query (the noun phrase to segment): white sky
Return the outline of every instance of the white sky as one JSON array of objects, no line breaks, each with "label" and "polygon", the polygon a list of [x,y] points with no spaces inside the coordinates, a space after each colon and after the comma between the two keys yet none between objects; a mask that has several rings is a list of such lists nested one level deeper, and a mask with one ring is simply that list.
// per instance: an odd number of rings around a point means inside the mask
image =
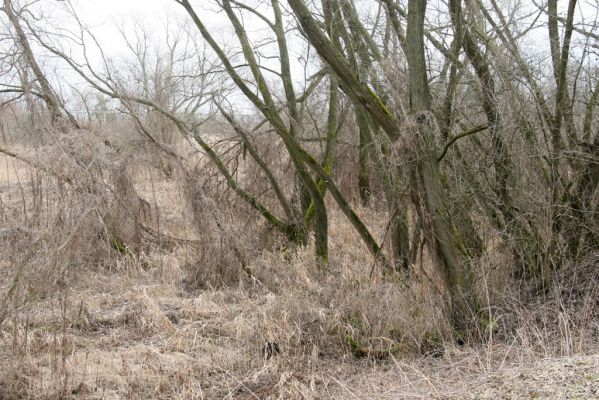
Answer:
[{"label": "white sky", "polygon": [[124,16],[131,16],[136,15],[148,17],[148,18],[162,15],[166,12],[173,12],[177,10],[181,7],[172,0],[76,0],[72,3],[81,10],[86,19],[95,19],[99,23],[109,23]]},{"label": "white sky", "polygon": [[[101,37],[109,40],[111,46],[118,46],[121,41],[116,26],[121,25],[129,25],[135,20],[151,26],[162,26],[166,17],[175,18],[189,18],[182,7],[173,0],[71,0],[79,15],[85,23],[94,27],[94,32],[98,32]],[[577,0],[578,16],[577,20],[593,18],[597,4],[597,0]],[[210,17],[202,20],[211,28],[221,28],[227,26],[226,18],[210,13]],[[197,0],[192,2],[196,9],[201,18],[207,14],[201,7],[210,7],[211,0]],[[569,1],[561,0],[557,2],[561,14],[565,15]],[[534,7],[532,0],[520,0],[521,5]],[[357,4],[369,2],[372,0],[355,0]],[[429,0],[430,5],[439,1]],[[444,11],[447,5],[439,5]],[[508,0],[504,3],[510,3],[516,0]],[[537,0],[541,4],[545,2],[542,0]],[[542,15],[541,20],[547,19]],[[547,33],[542,31],[541,36]]]},{"label": "white sky", "polygon": [[[126,33],[133,39],[136,24],[151,28],[151,41],[154,46],[164,48],[165,40],[165,26],[168,20],[173,22],[180,21],[190,22],[190,17],[182,7],[173,0],[70,0],[79,18],[89,27],[100,42],[104,54],[109,57],[131,57],[131,52],[127,49],[120,30],[123,26]],[[212,1],[202,0],[191,1],[196,11],[213,36],[225,50],[230,47],[238,45],[230,23],[221,10],[219,14],[212,12],[217,9]],[[290,38],[288,42],[293,71],[301,85],[296,88],[300,94],[304,83],[304,64],[297,62],[298,57],[305,52],[304,43],[300,40],[295,40]],[[249,15],[244,15],[244,23],[252,40],[258,40],[263,34],[261,30],[256,34],[255,30],[261,28],[260,24],[256,24]],[[267,65],[275,70],[279,68],[279,62],[274,58],[262,60],[263,65]],[[247,107],[247,102],[242,95],[236,102],[241,107]],[[269,35],[273,34],[269,31],[265,31]],[[316,68],[311,68],[310,74]]]},{"label": "white sky", "polygon": [[[93,32],[98,34],[99,38],[103,41],[109,42],[111,47],[124,47],[122,38],[117,28],[122,25],[126,26],[131,25],[136,21],[148,26],[154,26],[161,27],[166,16],[178,18],[186,18],[185,12],[180,5],[176,4],[174,0],[73,0],[72,3],[78,15],[84,23],[92,28]],[[156,31],[161,31],[158,27]]]},{"label": "white sky", "polygon": [[[118,56],[126,51],[126,47],[118,27],[123,25],[126,32],[134,32],[135,23],[151,28],[156,46],[163,46],[164,28],[167,19],[189,21],[189,17],[183,8],[173,0],[71,0],[79,16],[84,23],[91,28],[100,41],[104,52],[109,56]],[[202,6],[207,7],[214,2],[207,0],[195,0],[196,11],[207,25],[221,44],[230,45],[237,44],[226,17],[202,10]],[[291,40],[289,44],[294,70],[300,79],[304,74],[303,67],[297,57],[305,51],[303,43],[299,40]],[[593,8],[589,4],[595,4],[597,0],[578,0],[578,11],[587,18],[595,14]],[[542,37],[542,46],[536,46],[532,43],[527,44],[531,52],[547,53],[548,47],[545,28],[540,33]],[[567,0],[560,0],[559,4],[563,15],[567,6]],[[276,60],[266,60],[267,65],[273,64],[273,68],[277,69]],[[355,0],[357,4],[364,4],[373,0]],[[531,5],[530,0],[522,0],[524,5]],[[60,4],[48,0],[45,4]],[[432,4],[442,0],[428,0]],[[440,5],[441,9],[445,10],[446,6]],[[592,13],[585,13],[586,10],[593,11]],[[62,23],[59,18],[55,23]],[[246,21],[250,27],[252,22]],[[542,16],[542,21],[547,18]],[[508,2],[516,0],[505,0]]]}]

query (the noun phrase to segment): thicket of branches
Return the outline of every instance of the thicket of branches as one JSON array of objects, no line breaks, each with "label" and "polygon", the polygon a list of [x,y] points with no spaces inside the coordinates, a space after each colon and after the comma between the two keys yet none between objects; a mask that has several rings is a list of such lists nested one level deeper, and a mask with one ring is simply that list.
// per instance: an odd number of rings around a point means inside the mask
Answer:
[{"label": "thicket of branches", "polygon": [[[66,85],[52,77],[52,69],[39,60],[51,60],[69,70],[95,98],[111,98],[165,163],[165,173],[180,172],[189,180],[198,179],[175,144],[181,136],[212,162],[216,185],[222,184],[292,246],[304,246],[313,241],[317,261],[326,272],[335,261],[328,256],[329,208],[336,207],[345,215],[384,276],[408,284],[418,257],[427,257],[442,285],[446,303],[440,304],[458,336],[472,331],[481,302],[477,290],[477,263],[492,251],[504,255],[500,268],[538,292],[547,288],[555,272],[596,252],[599,242],[597,188],[599,177],[597,114],[595,108],[599,95],[597,60],[599,37],[595,34],[597,6],[571,0],[564,3],[548,0],[530,5],[492,0],[398,0],[246,1],[226,0],[210,2],[210,13],[201,2],[174,0],[186,17],[167,26],[164,41],[157,46],[148,31],[122,32],[122,42],[129,55],[119,60],[105,56],[100,40],[78,18],[76,8],[65,2],[60,10],[76,29],[68,30],[46,22],[42,8],[46,2],[3,0],[0,69],[3,114],[26,109],[31,129],[62,131],[81,130],[96,112],[80,86],[74,86],[88,112],[85,118],[72,114],[74,99],[68,105]],[[376,232],[359,216],[364,209],[382,207],[387,214],[384,232]],[[231,29],[231,38],[224,38],[209,24],[215,7]],[[235,110],[242,103],[254,109],[254,119],[247,121]],[[229,249],[252,275],[234,242]],[[535,47],[548,49],[536,53],[526,46],[534,38]],[[20,157],[8,149],[0,149],[11,157]]]}]

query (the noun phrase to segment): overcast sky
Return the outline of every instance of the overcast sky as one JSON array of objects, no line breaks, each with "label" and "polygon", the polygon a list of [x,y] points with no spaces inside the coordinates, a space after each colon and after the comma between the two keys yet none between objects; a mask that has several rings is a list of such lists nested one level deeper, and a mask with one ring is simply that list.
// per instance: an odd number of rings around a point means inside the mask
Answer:
[{"label": "overcast sky", "polygon": [[99,23],[105,22],[109,22],[122,17],[136,15],[148,17],[155,17],[167,11],[173,12],[180,7],[172,0],[79,0],[75,0],[73,4],[83,11],[86,18],[96,18]]},{"label": "overcast sky", "polygon": [[[94,33],[100,41],[105,55],[118,57],[127,51],[125,43],[119,31],[120,26],[129,34],[136,32],[136,24],[151,28],[152,34],[152,43],[161,48],[164,44],[164,29],[167,19],[189,21],[189,17],[183,8],[173,0],[71,0],[74,8],[81,19]],[[214,2],[207,0],[193,0],[196,11],[213,34],[220,43],[231,46],[237,43],[229,23],[224,15],[206,11],[201,7],[209,7]],[[290,39],[289,43],[294,73],[300,82],[306,71],[300,57],[305,51],[305,45],[301,39]],[[528,55],[535,53],[540,56],[548,56],[548,45],[546,27],[537,31],[534,35],[539,35],[539,41],[530,38],[522,45]],[[596,0],[578,0],[578,22],[583,14],[587,20],[595,15]],[[258,40],[256,32],[252,32],[253,24],[245,12],[244,21],[253,41]],[[563,0],[558,2],[563,16],[567,7],[567,1]],[[274,69],[278,68],[276,59],[267,59],[263,62],[268,65],[272,64]],[[355,0],[358,5],[363,5],[367,2],[375,4],[374,0]],[[446,5],[439,4],[440,15],[445,15]],[[443,0],[429,0],[432,9],[436,9],[435,4]],[[531,0],[522,0],[522,5],[533,7]],[[54,22],[60,26],[64,22],[59,19]],[[508,3],[516,0],[504,0],[499,3]],[[434,20],[434,13],[429,13],[428,17]],[[60,71],[60,76],[63,81],[66,76]],[[540,22],[544,22],[547,17],[541,17]]]},{"label": "overcast sky", "polygon": [[72,3],[81,19],[89,26],[93,28],[94,33],[98,33],[104,41],[108,39],[112,46],[118,46],[123,42],[117,29],[118,26],[132,26],[135,20],[141,22],[145,25],[152,26],[161,26],[164,20],[166,15],[174,17],[185,18],[184,9],[173,0],[73,0]]},{"label": "overcast sky", "polygon": [[[133,41],[136,29],[141,25],[150,29],[152,45],[163,48],[166,42],[165,37],[167,19],[172,22],[181,21],[190,22],[190,18],[184,9],[173,0],[71,0],[72,4],[81,20],[90,28],[100,41],[104,54],[109,57],[132,57],[121,35],[120,28],[124,30]],[[216,7],[212,1],[202,0],[192,1],[196,11],[217,41],[226,49],[238,45],[230,23],[222,11],[215,13]],[[303,78],[304,74],[311,74],[311,69],[304,71],[305,64],[297,60],[305,53],[305,45],[303,40],[295,39],[290,35],[288,39],[289,51],[292,63],[292,71],[300,85],[296,88],[300,91],[305,83]],[[271,31],[263,30],[261,24],[257,24],[255,17],[246,14],[243,18],[244,25],[250,34],[251,39],[254,43],[266,34],[272,36]],[[274,69],[279,69],[279,61],[274,58],[261,59],[261,63]],[[74,78],[83,83],[81,79],[75,76]],[[243,104],[247,103],[243,97]]]}]

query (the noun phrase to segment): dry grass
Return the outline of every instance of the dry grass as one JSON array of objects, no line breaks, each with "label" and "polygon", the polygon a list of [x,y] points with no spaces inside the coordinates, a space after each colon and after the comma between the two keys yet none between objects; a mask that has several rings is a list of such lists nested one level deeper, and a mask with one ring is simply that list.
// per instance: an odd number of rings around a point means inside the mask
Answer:
[{"label": "dry grass", "polygon": [[[537,389],[540,398],[597,393],[598,384],[596,347],[597,333],[596,271],[597,261],[590,259],[577,281],[568,273],[547,297],[532,304],[518,290],[489,292],[502,277],[492,267],[501,258],[480,260],[480,291],[488,295],[486,343],[464,347],[443,341],[446,328],[433,282],[414,278],[409,288],[383,280],[357,237],[339,212],[330,211],[331,271],[323,273],[314,261],[310,247],[293,252],[280,249],[272,235],[247,208],[200,183],[190,191],[189,174],[174,173],[147,148],[141,153],[134,143],[110,136],[111,147],[104,145],[105,137],[98,133],[81,137],[69,137],[36,151],[23,147],[18,152],[48,167],[43,174],[24,163],[0,156],[0,196],[2,201],[0,235],[0,399],[85,398],[89,399],[158,398],[322,399],[484,398],[533,396],[517,384]],[[551,370],[573,386],[575,391],[549,392],[533,386],[547,377],[537,371]],[[384,215],[369,209],[357,210],[380,237],[385,230]],[[346,342],[349,335],[372,354],[388,352],[387,359],[357,358]],[[268,359],[261,353],[266,340],[278,343],[281,353]],[[187,168],[200,176],[205,164],[193,155]],[[242,269],[241,256],[254,274],[248,277]],[[573,377],[582,370],[582,380]]]}]

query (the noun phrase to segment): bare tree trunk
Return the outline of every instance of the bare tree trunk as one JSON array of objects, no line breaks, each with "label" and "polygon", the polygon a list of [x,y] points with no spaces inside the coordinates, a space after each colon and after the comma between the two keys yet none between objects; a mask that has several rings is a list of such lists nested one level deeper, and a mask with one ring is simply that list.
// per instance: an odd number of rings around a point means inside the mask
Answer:
[{"label": "bare tree trunk", "polygon": [[[301,131],[301,120],[297,106],[295,91],[293,84],[285,31],[281,9],[278,0],[270,0],[274,11],[275,21],[273,28],[277,39],[281,71],[281,77],[285,93],[286,103],[289,115],[290,122],[289,133],[295,140]],[[310,191],[302,182],[301,179],[297,178],[296,184],[299,195],[302,214],[304,218],[312,202]],[[302,225],[301,216],[298,216],[296,223]],[[305,240],[309,239],[306,234]]]},{"label": "bare tree trunk", "polygon": [[[383,186],[386,200],[389,218],[389,233],[391,253],[395,270],[407,272],[409,268],[410,238],[407,220],[407,213],[399,197],[402,173],[400,165],[390,152],[384,137],[378,137],[381,141],[380,154],[373,153],[374,141],[375,136],[381,135],[381,129],[362,104],[355,104],[359,133],[359,190],[363,204],[367,203],[370,190],[369,155],[374,155]],[[351,1],[343,1],[337,13],[345,17],[349,32],[346,31],[342,22],[339,24],[345,43],[345,47],[350,50],[347,55],[351,65],[357,73],[361,82],[368,82],[370,69],[374,61],[381,61],[380,51],[359,18],[358,13]],[[381,99],[385,98],[384,94]]]},{"label": "bare tree trunk", "polygon": [[24,96],[28,111],[29,115],[29,119],[31,124],[31,128],[35,130],[36,124],[36,110],[34,100],[31,91],[31,83],[29,78],[28,67],[26,63],[22,63],[22,68],[20,64],[17,68],[19,76],[23,90]]},{"label": "bare tree trunk", "polygon": [[373,144],[371,140],[372,136],[369,132],[370,128],[366,114],[359,105],[356,108],[356,116],[359,132],[358,159],[359,160],[358,185],[359,193],[362,205],[366,207],[371,197],[370,176],[369,167],[369,157],[371,150]]},{"label": "bare tree trunk", "polygon": [[[559,238],[567,228],[568,223],[564,213],[560,210],[563,206],[564,200],[569,184],[566,176],[561,169],[562,159],[566,148],[562,136],[562,127],[565,121],[567,135],[570,143],[575,142],[571,117],[571,113],[568,111],[571,100],[568,92],[567,75],[571,39],[573,31],[573,22],[576,0],[569,0],[568,13],[564,33],[563,42],[560,43],[558,25],[557,0],[548,0],[548,23],[550,46],[553,65],[554,76],[556,83],[556,94],[554,118],[551,122],[550,127],[552,142],[552,151],[550,159],[552,187],[552,234],[550,249],[551,253],[558,255],[557,245]],[[550,268],[555,266],[548,263],[544,275],[545,288],[549,284]],[[572,238],[565,237],[571,245],[578,242]],[[577,231],[569,234],[578,235]],[[576,250],[570,249],[571,253]]]},{"label": "bare tree trunk", "polygon": [[61,101],[52,89],[51,86],[36,60],[28,39],[22,27],[19,17],[16,13],[11,0],[3,0],[4,4],[4,10],[11,24],[15,30],[17,41],[20,48],[39,85],[44,100],[50,112],[52,123],[56,125],[63,117],[61,110]]},{"label": "bare tree trunk", "polygon": [[443,278],[450,302],[449,315],[454,328],[458,334],[465,334],[471,310],[471,279],[467,266],[466,253],[460,234],[452,220],[447,198],[444,191],[438,162],[435,138],[440,132],[434,116],[430,111],[431,105],[425,57],[424,38],[424,22],[426,7],[426,0],[410,0],[408,6],[408,22],[406,36],[406,54],[408,58],[410,106],[416,130],[418,147],[418,171],[424,194],[427,216],[430,220],[430,229],[427,235],[430,250],[436,259],[437,268]]}]

